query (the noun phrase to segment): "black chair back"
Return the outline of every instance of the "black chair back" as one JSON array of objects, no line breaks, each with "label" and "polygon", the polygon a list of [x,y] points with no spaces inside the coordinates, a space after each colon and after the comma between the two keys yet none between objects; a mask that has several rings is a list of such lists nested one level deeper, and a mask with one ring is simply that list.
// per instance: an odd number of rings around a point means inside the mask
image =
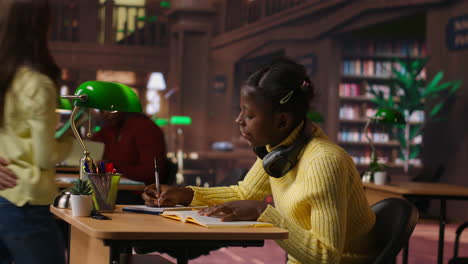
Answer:
[{"label": "black chair back", "polygon": [[375,212],[377,218],[375,227],[377,240],[380,250],[379,254],[376,258],[373,263],[376,264],[392,263],[394,259],[403,247],[408,241],[414,229],[419,217],[418,209],[410,202],[406,200],[397,198],[390,198],[378,202],[372,206],[372,210]]}]

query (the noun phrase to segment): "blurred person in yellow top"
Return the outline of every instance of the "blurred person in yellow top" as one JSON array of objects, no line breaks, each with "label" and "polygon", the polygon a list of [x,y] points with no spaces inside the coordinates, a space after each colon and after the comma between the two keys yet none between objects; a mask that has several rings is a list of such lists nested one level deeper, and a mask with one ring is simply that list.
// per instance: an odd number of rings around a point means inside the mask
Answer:
[{"label": "blurred person in yellow top", "polygon": [[[60,74],[60,70],[55,63],[49,51],[47,42],[50,20],[49,4],[47,0],[0,0],[0,149],[1,163],[7,166],[0,171],[0,179],[9,179],[6,185],[0,189],[0,263],[31,264],[65,264],[64,245],[55,222],[49,210],[49,206],[56,195],[58,190],[54,181],[55,173],[55,165],[66,153],[72,144],[72,138],[59,142],[54,139],[57,118],[55,111],[58,101],[58,89],[55,82]],[[14,173],[17,179],[13,182],[7,175]]]},{"label": "blurred person in yellow top", "polygon": [[[143,195],[147,206],[156,206],[159,199],[161,206],[186,205],[206,205],[211,206],[199,212],[204,215],[219,217],[226,221],[256,220],[270,223],[289,231],[289,239],[276,241],[288,254],[288,263],[370,263],[377,253],[373,229],[376,217],[367,203],[360,177],[350,156],[341,148],[331,141],[317,125],[306,121],[306,114],[314,94],[312,83],[306,75],[304,67],[290,60],[283,59],[261,69],[251,75],[241,90],[240,99],[241,112],[236,119],[242,135],[254,149],[258,158],[243,180],[236,185],[225,187],[173,187],[158,195],[153,186],[148,186]],[[262,200],[268,195],[273,195],[274,205]]]}]

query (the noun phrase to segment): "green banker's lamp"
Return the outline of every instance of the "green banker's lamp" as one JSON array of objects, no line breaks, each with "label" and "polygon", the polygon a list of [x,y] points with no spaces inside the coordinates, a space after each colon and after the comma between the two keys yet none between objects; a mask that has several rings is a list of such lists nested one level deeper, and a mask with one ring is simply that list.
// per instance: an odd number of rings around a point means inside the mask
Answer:
[{"label": "green banker's lamp", "polygon": [[371,148],[371,164],[370,168],[378,165],[378,160],[376,154],[375,148],[372,137],[366,132],[368,128],[371,123],[375,123],[388,125],[405,124],[405,119],[403,115],[398,111],[392,108],[379,108],[374,116],[368,118],[364,128],[364,133],[368,141]]},{"label": "green banker's lamp", "polygon": [[165,118],[157,118],[152,120],[154,121],[154,122],[157,126],[162,127],[163,127],[169,124],[169,121]]},{"label": "green banker's lamp", "polygon": [[[89,168],[93,168],[94,164],[89,152],[79,134],[75,124],[75,117],[81,108],[91,108],[109,111],[134,112],[142,112],[142,108],[137,94],[129,87],[119,83],[99,81],[88,81],[81,84],[75,91],[74,95],[61,96],[63,97],[61,98],[72,99],[74,107],[70,117],[71,123],[71,128],[80,145],[83,150],[83,156],[80,160],[80,178],[84,180],[84,173],[83,168],[86,164]],[[88,126],[88,136],[91,136],[90,130]]]}]

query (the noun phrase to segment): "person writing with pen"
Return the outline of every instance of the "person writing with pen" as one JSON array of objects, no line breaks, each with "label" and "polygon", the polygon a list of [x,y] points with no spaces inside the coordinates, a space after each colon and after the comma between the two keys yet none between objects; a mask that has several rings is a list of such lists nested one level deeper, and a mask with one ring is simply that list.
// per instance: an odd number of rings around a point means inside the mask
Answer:
[{"label": "person writing with pen", "polygon": [[[304,67],[290,60],[282,59],[260,69],[250,76],[241,89],[240,102],[241,111],[235,121],[239,125],[241,134],[253,148],[258,158],[243,180],[236,185],[225,187],[171,187],[159,194],[154,185],[148,186],[142,196],[147,206],[173,206],[178,204],[191,206],[208,205],[208,208],[200,210],[200,214],[222,218],[223,221],[231,221],[254,220],[271,223],[289,231],[289,239],[276,241],[288,254],[288,263],[370,263],[377,253],[373,229],[376,218],[367,202],[358,172],[350,156],[341,148],[331,141],[317,125],[306,121],[310,101],[314,96],[314,87],[305,73]],[[272,194],[275,205],[266,203],[263,198]]]}]

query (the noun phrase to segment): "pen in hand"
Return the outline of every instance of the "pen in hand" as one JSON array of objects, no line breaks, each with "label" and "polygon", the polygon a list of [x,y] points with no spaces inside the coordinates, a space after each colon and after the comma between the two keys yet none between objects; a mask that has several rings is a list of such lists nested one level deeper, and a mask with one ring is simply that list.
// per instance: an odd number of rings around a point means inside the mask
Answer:
[{"label": "pen in hand", "polygon": [[158,207],[160,207],[160,203],[159,200],[161,192],[160,189],[159,177],[158,176],[157,165],[156,156],[154,159],[155,181],[155,186],[158,197]]}]

